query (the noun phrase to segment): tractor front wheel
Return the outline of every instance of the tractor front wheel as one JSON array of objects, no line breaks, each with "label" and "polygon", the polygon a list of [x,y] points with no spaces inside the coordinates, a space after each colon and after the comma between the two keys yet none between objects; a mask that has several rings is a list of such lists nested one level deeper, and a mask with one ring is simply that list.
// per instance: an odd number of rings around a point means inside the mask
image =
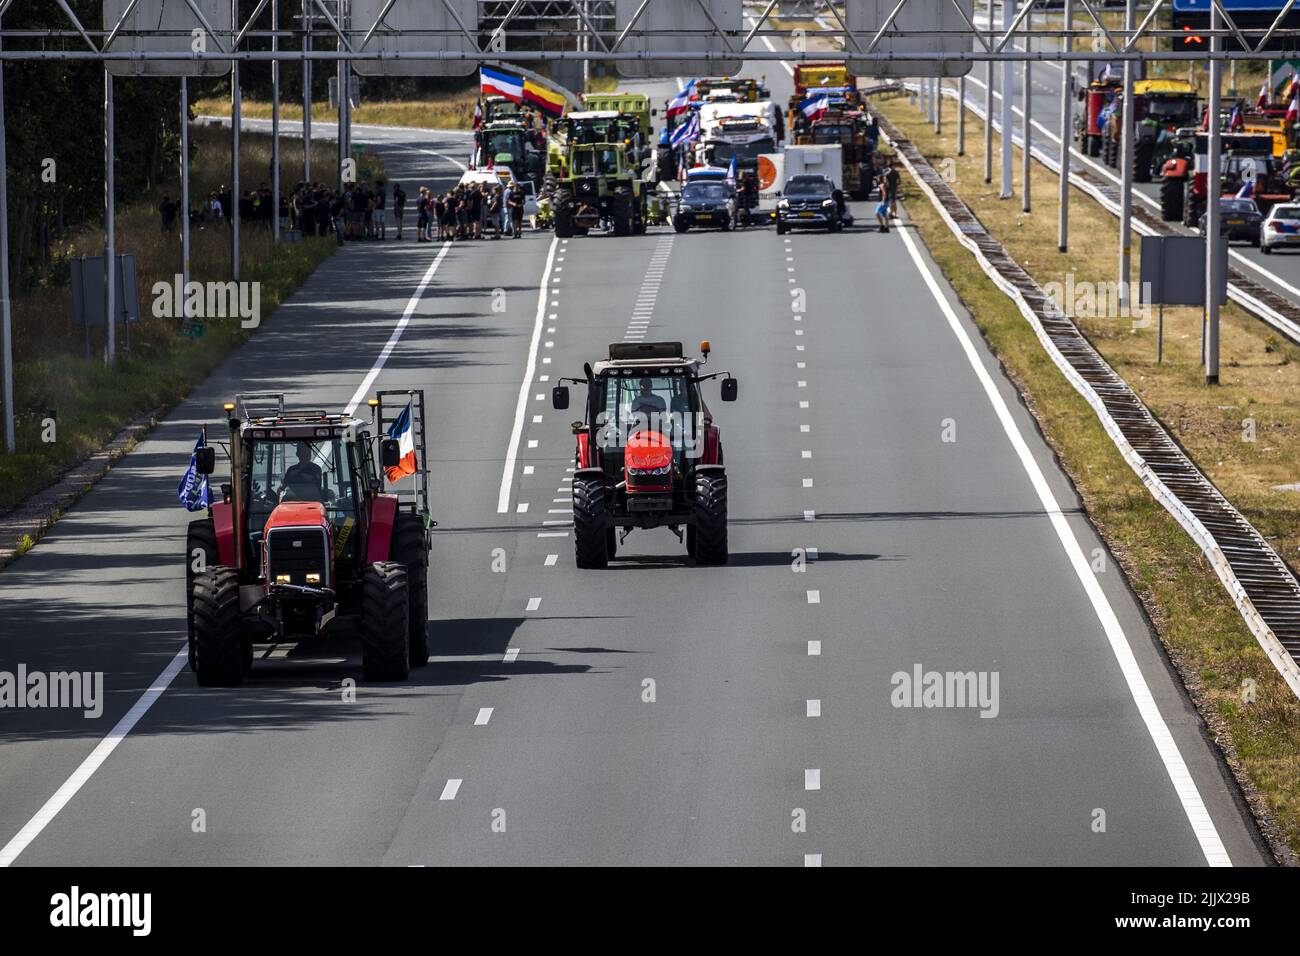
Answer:
[{"label": "tractor front wheel", "polygon": [[408,598],[409,653],[411,667],[423,667],[428,661],[428,606],[427,587],[429,556],[425,541],[424,521],[419,515],[406,513],[398,516],[393,531],[392,558],[406,567]]},{"label": "tractor front wheel", "polygon": [[1150,182],[1152,178],[1152,163],[1154,158],[1155,144],[1149,141],[1135,143],[1133,160],[1134,164],[1133,177],[1135,182],[1144,183]]},{"label": "tractor front wheel", "polygon": [[572,193],[566,189],[556,191],[554,202],[554,227],[556,238],[572,238],[575,234],[574,218],[575,214],[574,201]]},{"label": "tractor front wheel", "polygon": [[1184,200],[1184,184],[1181,179],[1167,177],[1161,182],[1160,193],[1161,217],[1163,221],[1171,222],[1181,220],[1183,214]]},{"label": "tractor front wheel", "polygon": [[1198,227],[1201,212],[1199,199],[1195,193],[1194,182],[1190,177],[1185,183],[1184,190],[1183,213],[1182,220],[1184,225],[1190,228]]},{"label": "tractor front wheel", "polygon": [[377,562],[368,566],[363,574],[360,627],[363,673],[366,680],[392,681],[404,680],[409,676],[410,659],[408,578],[406,568],[395,562]]},{"label": "tractor front wheel", "polygon": [[202,686],[236,686],[241,683],[246,669],[245,647],[241,630],[238,575],[232,568],[212,564],[204,573],[195,574],[190,595],[190,613],[193,629],[193,653],[198,683]]},{"label": "tractor front wheel", "polygon": [[573,482],[573,502],[575,545],[575,559],[577,567],[585,569],[598,569],[606,567],[609,559],[608,534],[609,527],[603,479],[599,478],[578,477]]},{"label": "tractor front wheel", "polygon": [[620,187],[614,194],[611,205],[611,217],[614,236],[627,236],[632,233],[633,221],[632,196],[629,190]]},{"label": "tractor front wheel", "polygon": [[698,565],[717,565],[726,564],[728,560],[727,493],[727,480],[724,474],[709,473],[697,475],[692,523],[688,531],[693,531],[693,557]]}]

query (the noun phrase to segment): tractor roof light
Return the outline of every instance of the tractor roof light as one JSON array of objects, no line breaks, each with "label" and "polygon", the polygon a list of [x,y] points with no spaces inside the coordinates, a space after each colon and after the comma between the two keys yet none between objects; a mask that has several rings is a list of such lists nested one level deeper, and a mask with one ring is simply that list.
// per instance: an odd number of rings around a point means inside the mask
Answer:
[{"label": "tractor roof light", "polygon": [[707,339],[700,342],[700,350],[705,361],[707,360],[711,350],[711,344]]}]

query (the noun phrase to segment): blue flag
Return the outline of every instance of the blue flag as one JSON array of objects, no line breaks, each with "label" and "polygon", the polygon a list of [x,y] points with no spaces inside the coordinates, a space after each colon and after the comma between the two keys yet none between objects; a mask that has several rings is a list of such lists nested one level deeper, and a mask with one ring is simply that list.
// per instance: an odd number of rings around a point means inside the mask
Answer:
[{"label": "blue flag", "polygon": [[207,509],[210,505],[210,497],[208,476],[198,474],[196,452],[206,444],[204,434],[201,430],[194,447],[189,466],[178,488],[178,498],[187,511],[193,512]]}]

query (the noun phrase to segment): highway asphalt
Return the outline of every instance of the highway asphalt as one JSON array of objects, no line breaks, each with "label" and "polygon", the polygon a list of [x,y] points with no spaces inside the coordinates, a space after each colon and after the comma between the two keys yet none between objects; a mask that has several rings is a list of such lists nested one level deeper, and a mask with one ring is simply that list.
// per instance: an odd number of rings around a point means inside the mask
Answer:
[{"label": "highway asphalt", "polygon": [[[777,237],[773,229],[557,240],[544,231],[513,240],[431,245],[362,243],[344,248],[21,559],[0,574],[0,667],[104,672],[107,700],[98,720],[66,710],[3,711],[0,735],[0,862],[38,864],[1164,864],[1265,863],[1254,827],[1134,599],[1021,401],[908,224],[883,235],[868,229]],[[202,689],[180,665],[185,634],[181,551],[187,518],[174,495],[196,433],[236,391],[285,389],[292,405],[347,406],[405,313],[411,316],[374,385],[426,389],[437,528],[429,588],[432,662],[404,685],[362,682],[356,645],[344,635],[260,662],[240,689]],[[731,491],[731,563],[697,569],[668,531],[635,532],[607,571],[577,571],[567,526],[572,413],[550,409],[549,386],[621,340],[712,340],[712,365],[740,378],[740,401],[724,405],[704,386],[721,424]],[[356,130],[387,155],[390,179],[448,181],[468,150],[464,134]],[[896,679],[916,670],[996,675],[997,695],[984,707],[900,707]],[[648,328],[632,324],[641,295],[655,297]],[[790,92],[783,73],[768,78],[781,102]]]}]

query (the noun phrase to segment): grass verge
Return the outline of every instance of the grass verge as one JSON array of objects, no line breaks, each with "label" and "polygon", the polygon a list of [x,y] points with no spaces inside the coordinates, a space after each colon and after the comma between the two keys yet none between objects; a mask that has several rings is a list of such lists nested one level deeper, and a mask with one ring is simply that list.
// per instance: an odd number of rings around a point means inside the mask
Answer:
[{"label": "grass verge", "polygon": [[[905,179],[904,199],[925,243],[1020,390],[1146,610],[1215,740],[1220,746],[1278,854],[1292,864],[1300,852],[1300,705],[1259,647],[1198,548],[1143,486],[1105,433],[1092,410],[1062,376],[1012,302],[985,277],[915,185]],[[1212,480],[1294,566],[1300,515],[1296,494],[1271,488],[1300,458],[1300,351],[1271,337],[1266,328],[1234,307],[1224,310],[1222,386],[1204,387],[1199,369],[1199,320],[1191,310],[1166,310],[1166,363],[1155,365],[1154,329],[1132,329],[1130,320],[1111,317],[1077,320],[1090,341],[1130,384]],[[1076,282],[1113,280],[1118,248],[1116,220],[1077,190],[1072,190],[1071,233],[1076,238],[1069,254],[1057,253],[1056,178],[1035,163],[1031,194],[1036,197],[1032,216],[1021,213],[1020,198],[999,200],[996,187],[982,183],[982,124],[967,115],[968,155],[957,157],[951,110],[939,137],[904,97],[878,101],[878,105],[935,165],[946,165],[956,178],[953,186],[989,229],[1041,285],[1073,272]],[[1256,442],[1242,442],[1242,416],[1254,417]],[[1254,681],[1255,699],[1248,702],[1242,688],[1246,680]]]},{"label": "grass verge", "polygon": [[[478,94],[476,89],[433,100],[415,100],[367,102],[352,111],[352,123],[362,125],[377,125],[440,129],[471,129]],[[195,114],[230,117],[231,105],[227,98],[205,98],[193,101],[192,108]],[[270,119],[272,114],[271,102],[245,100],[241,104],[242,115],[247,118]],[[326,102],[312,103],[312,120],[330,123],[337,123],[337,111]],[[301,103],[281,103],[282,120],[299,121],[303,118]]]}]

